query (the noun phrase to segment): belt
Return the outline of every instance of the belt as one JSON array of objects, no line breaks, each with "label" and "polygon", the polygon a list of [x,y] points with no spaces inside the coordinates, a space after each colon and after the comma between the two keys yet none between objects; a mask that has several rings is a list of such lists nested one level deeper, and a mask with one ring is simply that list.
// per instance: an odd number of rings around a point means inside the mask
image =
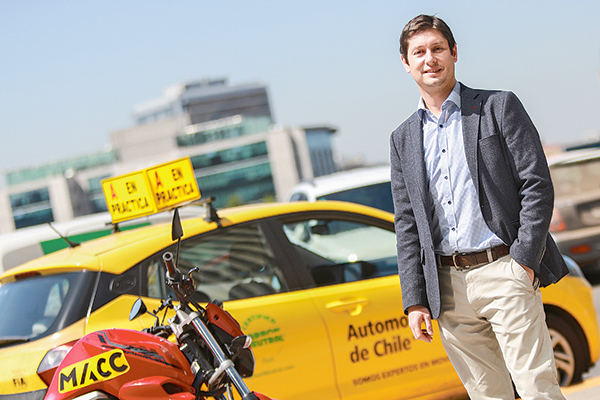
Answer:
[{"label": "belt", "polygon": [[477,252],[469,253],[458,253],[451,256],[447,256],[437,255],[439,266],[452,266],[458,269],[466,269],[470,267],[486,263],[490,263],[510,253],[510,248],[506,245],[501,245],[496,247]]}]

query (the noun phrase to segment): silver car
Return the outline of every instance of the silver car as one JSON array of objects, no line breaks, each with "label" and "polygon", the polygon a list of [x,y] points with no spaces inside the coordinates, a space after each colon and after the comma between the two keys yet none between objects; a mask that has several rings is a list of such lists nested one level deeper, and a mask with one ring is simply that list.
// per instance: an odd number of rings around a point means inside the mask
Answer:
[{"label": "silver car", "polygon": [[549,158],[548,161],[553,181],[555,192],[555,206],[550,230],[554,237],[561,252],[575,260],[586,274],[600,272],[600,149],[571,151]]}]

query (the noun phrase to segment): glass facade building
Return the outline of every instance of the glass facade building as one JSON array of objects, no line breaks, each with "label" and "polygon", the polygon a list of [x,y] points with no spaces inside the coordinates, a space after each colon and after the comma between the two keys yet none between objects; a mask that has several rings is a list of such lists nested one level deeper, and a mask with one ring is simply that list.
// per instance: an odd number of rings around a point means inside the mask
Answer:
[{"label": "glass facade building", "polygon": [[256,143],[245,145],[210,153],[192,156],[191,162],[194,169],[200,191],[216,197],[214,204],[218,207],[225,207],[261,201],[273,201],[276,196],[268,154],[266,141]]},{"label": "glass facade building", "polygon": [[101,180],[123,174],[184,157],[190,158],[202,197],[215,196],[215,206],[220,208],[251,203],[282,200],[289,189],[300,180],[336,172],[330,137],[336,130],[325,127],[305,129],[299,128],[287,128],[273,124],[266,88],[259,84],[228,86],[225,80],[204,80],[171,88],[162,98],[149,101],[134,109],[134,126],[111,133],[111,150],[64,160],[54,163],[6,173],[7,188],[0,191],[7,196],[3,203],[0,197],[0,233],[48,222],[63,222],[76,216],[107,211]]},{"label": "glass facade building", "polygon": [[10,195],[10,202],[16,229],[20,228],[54,221],[53,211],[51,206],[49,192],[48,188],[43,188],[13,195]]},{"label": "glass facade building", "polygon": [[[15,229],[56,221],[49,188],[45,187],[22,191],[17,193],[11,193],[10,188],[34,182],[45,182],[57,177],[68,179],[75,174],[84,171],[110,166],[119,161],[117,152],[111,150],[59,161],[55,163],[32,167],[6,173],[6,180],[9,187],[9,196],[13,222]],[[90,187],[88,193],[81,194],[81,189],[75,193],[68,193],[67,198],[71,198],[71,207],[79,201],[89,202],[91,206],[84,208],[91,213],[102,212],[107,210],[99,181],[108,176],[106,172],[98,176],[89,179]],[[73,190],[72,180],[67,186],[69,192]],[[76,201],[73,196],[79,196]]]},{"label": "glass facade building", "polygon": [[102,175],[98,176],[88,179],[88,198],[91,204],[92,209],[94,214],[95,213],[103,212],[107,211],[107,207],[106,202],[102,188],[101,181],[111,176],[107,174]]},{"label": "glass facade building", "polygon": [[337,167],[334,161],[332,148],[331,137],[335,130],[325,127],[321,127],[317,128],[309,128],[305,129],[308,146],[310,152],[311,162],[313,169],[313,173],[314,177],[332,174],[332,173],[337,172]]},{"label": "glass facade building", "polygon": [[250,117],[244,118],[240,115],[213,122],[196,124],[186,127],[184,134],[178,135],[176,139],[179,147],[187,147],[200,145],[212,142],[236,138],[241,136],[253,134],[267,131],[272,124],[271,117]]},{"label": "glass facade building", "polygon": [[102,152],[60,161],[56,163],[22,169],[17,171],[11,171],[6,174],[6,180],[9,185],[14,185],[26,182],[41,180],[53,176],[60,175],[64,175],[69,171],[80,171],[101,166],[111,165],[118,161],[118,155],[116,151],[112,150],[106,152]]}]

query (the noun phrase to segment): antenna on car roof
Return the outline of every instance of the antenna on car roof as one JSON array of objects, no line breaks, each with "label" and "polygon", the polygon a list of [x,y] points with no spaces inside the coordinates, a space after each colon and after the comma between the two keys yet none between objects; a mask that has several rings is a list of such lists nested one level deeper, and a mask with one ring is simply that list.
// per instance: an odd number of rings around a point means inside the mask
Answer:
[{"label": "antenna on car roof", "polygon": [[214,196],[210,196],[200,202],[206,207],[206,215],[204,219],[205,221],[210,222],[214,222],[218,223],[221,219],[218,214],[216,208],[212,205],[213,201],[216,199]]},{"label": "antenna on car roof", "polygon": [[80,243],[72,241],[63,235],[49,222],[48,223],[48,224],[52,230],[58,234],[60,238],[66,242],[70,248],[74,248],[81,245],[80,244]]}]

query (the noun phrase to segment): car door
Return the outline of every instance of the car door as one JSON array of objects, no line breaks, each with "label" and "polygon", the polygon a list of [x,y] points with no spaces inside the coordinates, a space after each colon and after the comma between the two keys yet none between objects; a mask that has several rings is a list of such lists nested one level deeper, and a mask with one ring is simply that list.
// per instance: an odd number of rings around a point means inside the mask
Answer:
[{"label": "car door", "polygon": [[396,241],[391,223],[377,220],[339,214],[332,217],[321,215],[315,217],[307,216],[283,222],[283,230],[297,253],[298,268],[306,269],[313,278],[315,288],[306,291],[306,295],[313,300],[326,324],[334,358],[337,384],[343,399],[361,399],[365,396],[390,399],[404,399],[439,393],[465,393],[441,345],[436,323],[435,339],[431,345],[413,338],[403,311],[399,281],[397,274]]},{"label": "car door", "polygon": [[[200,268],[193,275],[196,285],[195,299],[202,304],[217,299],[224,302],[224,309],[235,317],[245,334],[253,338],[252,348],[257,362],[253,377],[246,380],[249,387],[274,398],[297,399],[316,398],[339,399],[335,383],[334,367],[325,325],[311,300],[298,290],[297,280],[286,261],[279,257],[280,251],[269,236],[269,228],[262,222],[253,222],[220,229],[181,241],[179,267],[184,274],[194,267]],[[145,262],[147,266],[147,294],[153,297],[163,297],[167,294],[164,282],[164,269],[159,261],[163,251]],[[166,249],[173,252],[175,248]]]}]

